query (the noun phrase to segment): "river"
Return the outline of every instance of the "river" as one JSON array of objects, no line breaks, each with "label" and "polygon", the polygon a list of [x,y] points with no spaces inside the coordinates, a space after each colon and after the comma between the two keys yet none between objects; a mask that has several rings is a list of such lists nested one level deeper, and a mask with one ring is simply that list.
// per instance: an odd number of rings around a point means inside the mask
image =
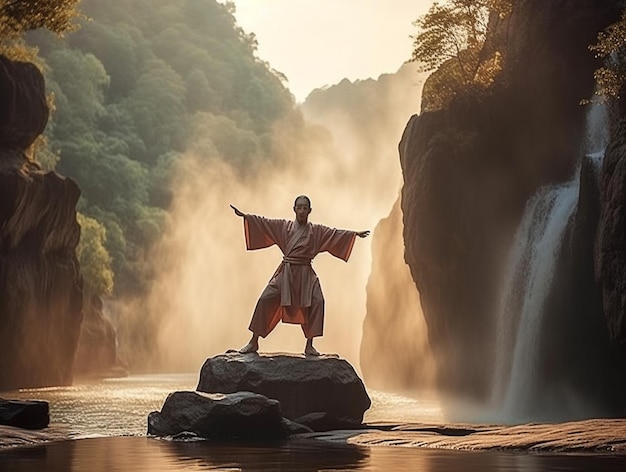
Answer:
[{"label": "river", "polygon": [[[429,448],[378,446],[369,447],[345,444],[333,444],[310,440],[299,440],[276,444],[223,444],[201,441],[173,441],[146,437],[146,419],[149,412],[160,409],[168,393],[178,390],[194,390],[197,383],[197,374],[166,374],[160,375],[135,375],[123,378],[89,382],[83,381],[69,387],[40,388],[0,393],[2,398],[47,400],[50,404],[51,427],[62,431],[70,439],[25,447],[0,449],[0,471],[176,471],[191,470],[250,471],[410,471],[550,471],[554,470],[581,471],[626,471],[626,457],[614,454],[546,454],[479,451],[463,451]],[[445,424],[446,419],[436,398],[411,398],[369,390],[373,405],[364,418],[369,424],[382,422]]]}]

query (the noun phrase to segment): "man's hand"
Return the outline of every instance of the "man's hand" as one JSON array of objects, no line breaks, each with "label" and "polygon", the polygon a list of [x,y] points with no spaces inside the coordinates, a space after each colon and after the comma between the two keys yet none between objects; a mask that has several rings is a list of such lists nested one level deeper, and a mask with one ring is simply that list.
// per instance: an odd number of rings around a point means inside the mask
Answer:
[{"label": "man's hand", "polygon": [[369,230],[364,230],[366,231],[361,231],[356,233],[357,236],[361,238],[365,238],[365,237],[369,236],[370,232]]},{"label": "man's hand", "polygon": [[235,205],[230,204],[230,206],[233,210],[236,215],[240,217],[244,217],[246,215],[234,206]]}]

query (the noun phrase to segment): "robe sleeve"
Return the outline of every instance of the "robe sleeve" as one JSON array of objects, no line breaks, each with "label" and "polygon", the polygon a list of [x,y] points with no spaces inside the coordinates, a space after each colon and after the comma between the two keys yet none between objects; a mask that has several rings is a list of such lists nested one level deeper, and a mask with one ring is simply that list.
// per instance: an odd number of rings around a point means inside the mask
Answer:
[{"label": "robe sleeve", "polygon": [[328,252],[334,256],[347,262],[350,256],[356,237],[356,232],[348,230],[341,230],[320,225],[316,225],[318,234],[318,252]]},{"label": "robe sleeve", "polygon": [[284,236],[287,221],[279,219],[269,219],[261,216],[246,214],[244,217],[244,227],[246,244],[247,250],[252,250],[266,248],[276,244],[282,247],[282,240]]}]

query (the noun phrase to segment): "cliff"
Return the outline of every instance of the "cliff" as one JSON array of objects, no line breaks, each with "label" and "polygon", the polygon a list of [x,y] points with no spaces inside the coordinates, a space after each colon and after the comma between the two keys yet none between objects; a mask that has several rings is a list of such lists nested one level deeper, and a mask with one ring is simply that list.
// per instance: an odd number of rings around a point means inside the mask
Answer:
[{"label": "cliff", "polygon": [[82,316],[82,279],[75,253],[80,233],[75,210],[80,191],[76,183],[53,172],[42,173],[37,165],[26,157],[25,151],[43,131],[49,117],[42,74],[31,64],[14,62],[0,56],[0,203],[0,357],[3,363],[0,372],[0,390],[47,385],[66,385],[72,382],[74,356],[77,344]]},{"label": "cliff", "polygon": [[604,315],[608,329],[612,347],[617,351],[626,364],[626,117],[626,113],[619,117],[612,139],[607,148],[601,174],[600,193],[600,206],[601,206],[596,244],[595,272],[602,291],[602,299],[604,310]]},{"label": "cliff", "polygon": [[[617,19],[619,12],[615,1],[563,0],[542,3],[530,0],[515,1],[512,13],[504,20],[492,20],[485,48],[499,48],[503,55],[503,70],[488,89],[473,89],[456,96],[445,108],[412,116],[398,146],[403,173],[402,206],[404,228],[405,258],[420,296],[430,343],[438,362],[438,384],[446,390],[468,393],[485,398],[489,390],[493,364],[495,316],[506,256],[526,201],[540,185],[565,181],[572,177],[580,160],[586,110],[579,101],[592,95],[594,85],[593,70],[599,66],[587,46],[595,42],[598,31]],[[591,255],[580,264],[590,267]],[[599,305],[590,301],[590,313]],[[378,252],[373,259],[386,256]],[[586,248],[589,242],[578,241]]]}]

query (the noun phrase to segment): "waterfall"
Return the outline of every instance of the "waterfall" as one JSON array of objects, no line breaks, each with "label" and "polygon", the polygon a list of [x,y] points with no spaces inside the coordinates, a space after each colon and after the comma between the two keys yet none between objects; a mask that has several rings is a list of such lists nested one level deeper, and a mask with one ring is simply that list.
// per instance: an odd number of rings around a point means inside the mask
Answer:
[{"label": "waterfall", "polygon": [[[541,343],[550,341],[542,338],[544,322],[546,318],[546,301],[549,297],[565,231],[575,211],[579,192],[579,177],[577,171],[574,180],[564,185],[542,187],[527,203],[510,252],[503,283],[496,328],[496,354],[491,396],[492,403],[500,412],[499,419],[508,423],[531,419],[533,413],[538,415],[536,400],[544,385],[539,385]],[[587,112],[583,152],[593,165],[595,176],[599,180],[606,147],[610,138],[608,109],[605,103],[592,102]]]},{"label": "waterfall", "polygon": [[609,126],[609,116],[607,104],[603,102],[592,102],[586,116],[586,130],[584,142],[584,150],[585,154],[595,159],[602,157],[610,137]]},{"label": "waterfall", "polygon": [[540,361],[539,356],[543,322],[545,315],[545,302],[550,290],[565,230],[575,208],[578,195],[578,184],[576,180],[568,184],[541,188],[527,204],[510,255],[500,307],[497,330],[496,363],[491,399],[502,407],[503,420],[514,421],[527,412],[533,399],[533,393],[537,388],[536,381]]}]

